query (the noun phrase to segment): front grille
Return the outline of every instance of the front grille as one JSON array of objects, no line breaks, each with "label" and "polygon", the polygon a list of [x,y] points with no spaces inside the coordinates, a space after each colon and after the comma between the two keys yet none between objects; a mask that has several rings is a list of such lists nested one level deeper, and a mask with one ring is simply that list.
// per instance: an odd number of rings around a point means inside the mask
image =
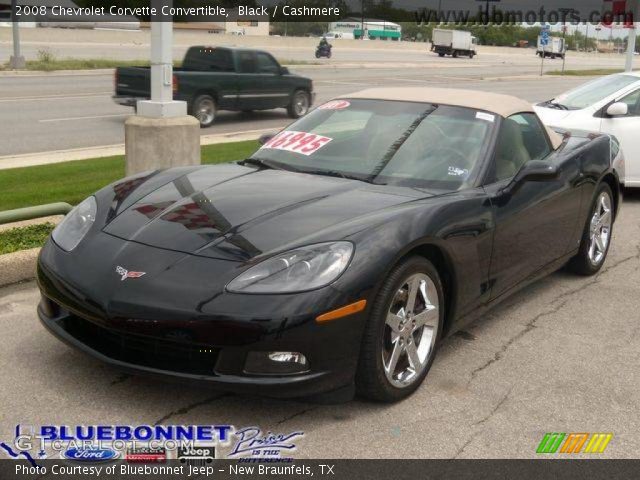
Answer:
[{"label": "front grille", "polygon": [[213,375],[218,350],[210,346],[200,345],[168,339],[157,338],[134,334],[126,333],[103,327],[76,316],[70,316],[61,321],[61,325],[64,330],[80,342],[110,358],[132,364],[165,370],[192,374]]}]

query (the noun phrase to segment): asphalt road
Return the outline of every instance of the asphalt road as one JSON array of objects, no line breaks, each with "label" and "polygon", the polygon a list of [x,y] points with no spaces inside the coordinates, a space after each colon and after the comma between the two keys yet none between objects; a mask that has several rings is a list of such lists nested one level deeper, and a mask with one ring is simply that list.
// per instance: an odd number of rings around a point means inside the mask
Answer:
[{"label": "asphalt road", "polygon": [[343,405],[332,406],[218,393],[202,387],[178,385],[145,378],[124,375],[65,346],[42,328],[34,314],[39,294],[33,281],[0,290],[0,327],[3,333],[0,348],[1,379],[0,386],[0,440],[12,440],[15,423],[36,425],[127,424],[231,424],[238,429],[255,425],[275,433],[305,432],[293,456],[304,458],[532,458],[545,432],[610,432],[614,435],[602,458],[637,457],[640,446],[640,325],[638,321],[640,297],[640,194],[627,199],[615,227],[611,250],[601,273],[593,277],[577,277],[561,271],[533,284],[460,333],[445,340],[425,384],[411,398],[394,405],[378,405],[357,400]]},{"label": "asphalt road", "polygon": [[[292,71],[313,78],[318,103],[339,95],[378,85],[410,86],[423,85],[461,87],[510,93],[532,101],[547,99],[569,88],[584,82],[587,78],[538,77],[541,65],[533,49],[481,47],[475,59],[440,57],[428,51],[429,44],[423,43],[334,40],[334,57],[318,62],[312,55],[318,40],[311,38],[255,37],[239,37],[209,34],[195,31],[175,31],[173,57],[180,60],[190,45],[220,45],[231,44],[268,50],[282,61],[318,63],[322,65],[299,65],[291,67]],[[124,143],[124,122],[133,109],[116,105],[110,99],[113,92],[113,73],[92,73],[80,75],[41,74],[36,76],[0,76],[0,156],[118,144]],[[56,58],[101,58],[128,60],[149,58],[149,31],[130,32],[126,31],[22,28],[22,50],[27,59],[35,59],[44,49]],[[291,121],[283,109],[249,114],[221,112],[217,124],[202,130],[202,134],[229,133],[283,127]],[[572,53],[566,59],[566,69],[607,68],[622,68],[625,59],[620,55]],[[11,46],[10,29],[0,27],[0,60],[9,53]],[[560,69],[563,61],[547,59],[544,72]]]},{"label": "asphalt road", "polygon": [[[114,104],[111,99],[113,84],[112,74],[103,74],[12,77],[0,77],[0,156],[124,143],[124,122],[133,109]],[[505,69],[496,64],[473,68],[467,67],[374,68],[294,67],[294,71],[312,78],[317,95],[316,105],[338,95],[374,86],[426,86],[455,87],[497,91],[517,95],[531,101],[543,100],[585,81],[585,78],[525,77],[510,79],[508,75],[520,75],[520,70],[510,67]],[[271,128],[278,129],[292,122],[283,109],[247,114],[221,111],[218,122],[211,127],[201,130],[202,134],[225,133]]]}]

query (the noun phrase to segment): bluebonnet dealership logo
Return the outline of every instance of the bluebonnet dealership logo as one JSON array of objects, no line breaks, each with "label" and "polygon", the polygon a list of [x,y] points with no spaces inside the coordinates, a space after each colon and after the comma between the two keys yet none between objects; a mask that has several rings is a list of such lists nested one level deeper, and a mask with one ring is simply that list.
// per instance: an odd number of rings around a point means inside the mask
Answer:
[{"label": "bluebonnet dealership logo", "polygon": [[233,433],[239,438],[228,457],[256,457],[257,462],[261,459],[274,461],[291,461],[291,458],[283,457],[281,453],[294,451],[296,447],[294,440],[304,435],[304,432],[297,431],[287,434],[275,434],[269,431],[265,435],[259,427],[248,427]]},{"label": "bluebonnet dealership logo", "polygon": [[103,448],[70,448],[63,453],[63,458],[76,461],[85,462],[104,462],[114,460],[119,457],[119,453],[113,449]]}]

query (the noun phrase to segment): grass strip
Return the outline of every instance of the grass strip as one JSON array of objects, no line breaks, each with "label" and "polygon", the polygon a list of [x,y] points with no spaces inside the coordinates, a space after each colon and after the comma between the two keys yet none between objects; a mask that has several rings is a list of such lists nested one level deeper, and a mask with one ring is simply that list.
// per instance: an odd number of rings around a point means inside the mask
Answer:
[{"label": "grass strip", "polygon": [[[0,211],[58,202],[66,202],[74,205],[101,188],[125,176],[125,162],[124,155],[66,162],[54,164],[0,170]],[[202,164],[215,164],[244,159],[252,154],[259,146],[256,140],[202,146]]]},{"label": "grass strip", "polygon": [[14,228],[0,232],[0,255],[11,253],[22,250],[41,247],[51,232],[55,227],[54,223],[46,222],[48,223],[38,224]]}]

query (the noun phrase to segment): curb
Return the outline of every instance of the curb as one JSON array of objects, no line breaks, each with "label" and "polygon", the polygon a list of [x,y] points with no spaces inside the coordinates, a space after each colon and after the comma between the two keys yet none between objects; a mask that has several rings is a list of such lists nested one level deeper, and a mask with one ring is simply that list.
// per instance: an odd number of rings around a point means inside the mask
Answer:
[{"label": "curb", "polygon": [[[5,169],[25,167],[59,163],[70,161],[84,160],[94,158],[100,158],[125,154],[125,148],[124,144],[117,144],[115,145],[110,145],[35,153],[0,156],[0,170]],[[217,134],[202,135],[200,138],[200,145],[202,146],[258,139],[261,134],[279,130],[279,127],[272,127],[263,129]]]},{"label": "curb", "polygon": [[0,287],[4,287],[16,283],[34,279],[36,275],[36,261],[41,248],[34,248],[32,249],[19,251],[8,254],[0,255]]}]

